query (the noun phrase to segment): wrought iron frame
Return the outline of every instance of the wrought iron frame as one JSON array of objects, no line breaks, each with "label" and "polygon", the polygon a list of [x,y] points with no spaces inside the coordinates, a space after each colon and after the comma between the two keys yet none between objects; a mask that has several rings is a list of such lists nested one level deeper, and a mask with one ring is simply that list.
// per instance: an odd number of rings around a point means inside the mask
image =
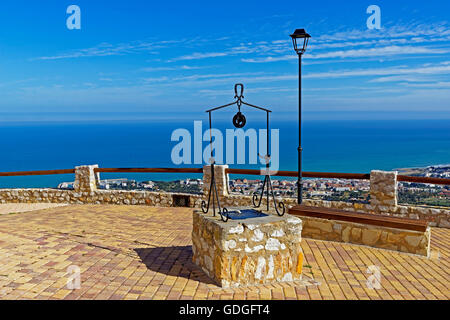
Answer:
[{"label": "wrought iron frame", "polygon": [[[267,184],[267,192],[266,190],[267,198],[267,211],[269,211],[270,203],[270,195],[272,195],[275,210],[279,216],[283,216],[285,213],[285,206],[283,201],[277,202],[273,189],[272,182],[270,176],[270,170],[269,166],[270,160],[270,154],[265,157],[266,161],[266,172],[261,193],[258,197],[258,193],[254,193],[252,198],[252,202],[255,208],[259,208],[261,206],[262,200],[264,196],[264,189]],[[283,210],[280,213],[279,209]]]},{"label": "wrought iron frame", "polygon": [[[244,116],[241,113],[241,106],[244,105],[261,110],[266,112],[267,135],[267,154],[264,158],[266,162],[266,166],[265,177],[260,196],[255,192],[252,197],[252,202],[255,208],[260,208],[264,194],[265,187],[267,184],[267,211],[269,211],[270,203],[270,195],[272,196],[275,210],[279,216],[283,216],[285,212],[285,206],[282,201],[277,202],[273,189],[270,173],[270,160],[271,158],[269,152],[269,115],[272,111],[268,109],[251,104],[243,101],[244,85],[240,83],[237,83],[234,88],[236,101],[225,105],[210,109],[206,111],[209,115],[209,126],[210,136],[211,156],[210,160],[211,166],[211,178],[207,204],[203,199],[202,204],[202,210],[205,214],[209,211],[211,200],[211,193],[213,193],[212,199],[213,213],[215,217],[215,197],[216,199],[218,208],[222,221],[226,222],[229,218],[227,208],[221,208],[216,185],[214,165],[215,165],[215,161],[212,150],[212,112],[221,109],[236,105],[238,106],[238,113],[233,119],[233,123],[236,127],[241,128],[245,125],[246,121]],[[240,121],[236,123],[237,116]],[[240,92],[238,92],[238,87],[240,88]],[[243,121],[244,125],[240,126]]]},{"label": "wrought iron frame", "polygon": [[210,210],[209,209],[211,202],[211,195],[212,193],[212,198],[213,216],[216,216],[216,205],[214,197],[215,199],[216,197],[218,210],[222,221],[227,222],[229,218],[228,215],[228,211],[226,207],[221,208],[220,202],[217,190],[217,188],[215,180],[215,167],[214,169],[215,164],[214,159],[211,163],[211,179],[208,197],[208,203],[207,203],[203,200],[201,204],[202,210],[205,214],[206,213]]}]

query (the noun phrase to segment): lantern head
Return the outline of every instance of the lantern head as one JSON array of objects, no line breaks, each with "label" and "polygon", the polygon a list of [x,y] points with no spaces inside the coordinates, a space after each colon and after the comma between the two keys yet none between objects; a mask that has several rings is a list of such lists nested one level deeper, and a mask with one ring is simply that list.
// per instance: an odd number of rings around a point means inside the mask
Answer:
[{"label": "lantern head", "polygon": [[289,36],[292,38],[294,50],[299,54],[303,54],[306,50],[310,36],[305,30],[306,29],[296,29],[294,33]]}]

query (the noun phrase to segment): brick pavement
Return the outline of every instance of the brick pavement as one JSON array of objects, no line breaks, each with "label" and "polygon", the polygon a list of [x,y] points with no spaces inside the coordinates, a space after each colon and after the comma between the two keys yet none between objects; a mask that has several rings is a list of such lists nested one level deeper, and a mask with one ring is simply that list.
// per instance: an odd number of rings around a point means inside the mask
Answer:
[{"label": "brick pavement", "polygon": [[66,206],[68,204],[52,203],[6,203],[4,204],[0,204],[0,215],[18,213],[38,210],[56,207]]},{"label": "brick pavement", "polygon": [[[450,230],[433,228],[431,242],[432,258],[428,259],[417,256],[353,245],[304,239],[302,245],[305,255],[305,281],[234,289],[221,289],[211,282],[191,261],[191,208],[159,208],[140,206],[76,205],[0,216],[0,299],[7,299],[441,299],[446,300],[450,298],[449,266]],[[365,283],[370,275],[366,272],[369,265],[379,266],[381,271],[381,289],[369,289]],[[81,289],[67,290],[68,266],[79,266],[81,273]],[[307,280],[312,277],[317,283]]]}]

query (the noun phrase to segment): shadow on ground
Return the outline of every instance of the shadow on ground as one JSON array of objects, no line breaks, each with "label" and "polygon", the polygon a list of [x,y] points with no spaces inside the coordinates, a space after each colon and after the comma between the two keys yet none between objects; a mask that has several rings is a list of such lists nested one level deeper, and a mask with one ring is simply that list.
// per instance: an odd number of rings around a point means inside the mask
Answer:
[{"label": "shadow on ground", "polygon": [[173,246],[169,247],[143,248],[136,248],[133,250],[137,253],[141,260],[147,267],[150,270],[168,275],[178,277],[183,277],[188,279],[206,284],[212,284],[216,285],[216,283],[211,279],[196,265],[192,261],[192,246]]}]

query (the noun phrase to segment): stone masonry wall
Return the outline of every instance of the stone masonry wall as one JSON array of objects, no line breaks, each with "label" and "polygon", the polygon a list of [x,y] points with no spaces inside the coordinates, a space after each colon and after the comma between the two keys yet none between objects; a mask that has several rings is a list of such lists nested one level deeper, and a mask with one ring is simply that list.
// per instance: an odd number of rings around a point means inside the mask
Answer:
[{"label": "stone masonry wall", "polygon": [[376,206],[381,212],[384,211],[388,212],[391,210],[389,208],[397,206],[397,171],[389,172],[376,170],[372,170],[370,176],[370,201],[371,205]]},{"label": "stone masonry wall", "polygon": [[[75,203],[80,204],[84,203],[99,204],[136,204],[156,206],[173,206],[173,198],[171,193],[139,191],[103,190],[97,189],[97,184],[100,179],[99,175],[93,172],[97,165],[76,167],[74,190],[44,189],[0,189],[0,203],[37,203],[41,202],[48,203]],[[312,200],[304,199],[304,205],[340,209],[350,211],[359,211],[368,213],[389,215],[429,221],[431,226],[450,228],[450,210],[442,208],[436,208],[398,205],[396,200],[397,188],[396,173],[373,170],[371,174],[371,204],[352,203],[333,201]],[[223,205],[227,207],[240,206],[252,206],[252,197],[228,194],[228,176],[225,172],[227,166],[215,165],[216,180],[219,196]],[[204,175],[204,185],[205,195],[183,195],[189,198],[190,206],[200,208],[202,200],[206,200],[210,181],[210,166],[203,167]],[[284,198],[283,200],[287,209],[297,204],[295,198]],[[262,208],[266,207],[266,198],[262,199]],[[273,203],[269,203],[272,208]]]},{"label": "stone masonry wall", "polygon": [[75,176],[74,189],[83,192],[89,192],[97,190],[97,187],[100,180],[99,174],[94,172],[94,168],[98,168],[98,165],[86,165],[84,166],[79,166],[75,167]]},{"label": "stone masonry wall", "polygon": [[[355,203],[335,201],[328,201],[304,199],[303,205],[338,209],[355,212],[361,212],[423,220],[428,221],[430,226],[450,228],[450,210],[443,208],[436,208],[413,206],[398,205],[397,200],[397,172],[373,170],[371,173],[370,188],[371,200],[369,204]],[[221,202],[225,207],[248,206],[252,206],[252,196],[246,196],[234,195],[229,193],[221,196]],[[292,198],[282,198],[287,209],[297,204],[296,199]],[[266,208],[266,198],[263,198],[261,208]],[[216,180],[216,184],[219,181],[228,181],[228,179]],[[216,173],[218,169],[221,165],[216,165]],[[271,202],[269,207],[273,208],[273,203]],[[205,175],[210,174],[206,170]]]},{"label": "stone masonry wall", "polygon": [[431,232],[429,226],[426,232],[422,232],[377,226],[372,226],[356,223],[330,220],[312,217],[302,217],[303,225],[302,236],[308,238],[350,243],[370,246],[385,249],[398,251],[421,255],[428,257],[430,252],[430,234]]},{"label": "stone masonry wall", "polygon": [[190,207],[200,207],[203,196],[200,195],[167,193],[158,192],[138,191],[107,190],[85,191],[69,190],[47,189],[0,189],[0,203],[57,203],[80,204],[106,204],[129,205],[145,205],[161,207],[170,207],[174,205],[173,200],[174,195],[189,197]]},{"label": "stone masonry wall", "polygon": [[[428,221],[430,226],[437,227],[450,228],[450,210],[442,208],[435,208],[419,207],[399,205],[392,207],[382,208],[385,210],[380,210],[378,206],[370,204],[355,203],[335,201],[328,201],[304,199],[302,204],[309,206],[337,209],[353,212],[361,212],[375,214],[386,215]],[[221,199],[223,205],[226,207],[252,206],[252,197],[248,196],[230,195]],[[282,198],[287,210],[297,204],[296,199],[292,198]],[[261,207],[264,211],[266,207],[266,198],[263,198]],[[270,207],[273,211],[273,202],[270,200]],[[282,200],[280,198],[276,200]]]},{"label": "stone masonry wall", "polygon": [[[229,183],[228,176],[225,171],[228,167],[228,165],[214,165],[215,169],[214,171],[217,190],[219,197],[225,197],[229,196],[229,186],[228,188]],[[211,180],[211,167],[212,166],[208,165],[203,167],[203,191],[206,198],[208,197]]]},{"label": "stone masonry wall", "polygon": [[266,284],[275,282],[300,280],[303,266],[303,256],[301,245],[302,222],[299,218],[288,215],[281,217],[271,215],[261,218],[256,218],[244,220],[230,220],[224,224],[218,217],[206,215],[196,209],[193,213],[193,229],[192,233],[193,251],[193,261],[204,270],[206,274],[224,288],[260,284]]}]

